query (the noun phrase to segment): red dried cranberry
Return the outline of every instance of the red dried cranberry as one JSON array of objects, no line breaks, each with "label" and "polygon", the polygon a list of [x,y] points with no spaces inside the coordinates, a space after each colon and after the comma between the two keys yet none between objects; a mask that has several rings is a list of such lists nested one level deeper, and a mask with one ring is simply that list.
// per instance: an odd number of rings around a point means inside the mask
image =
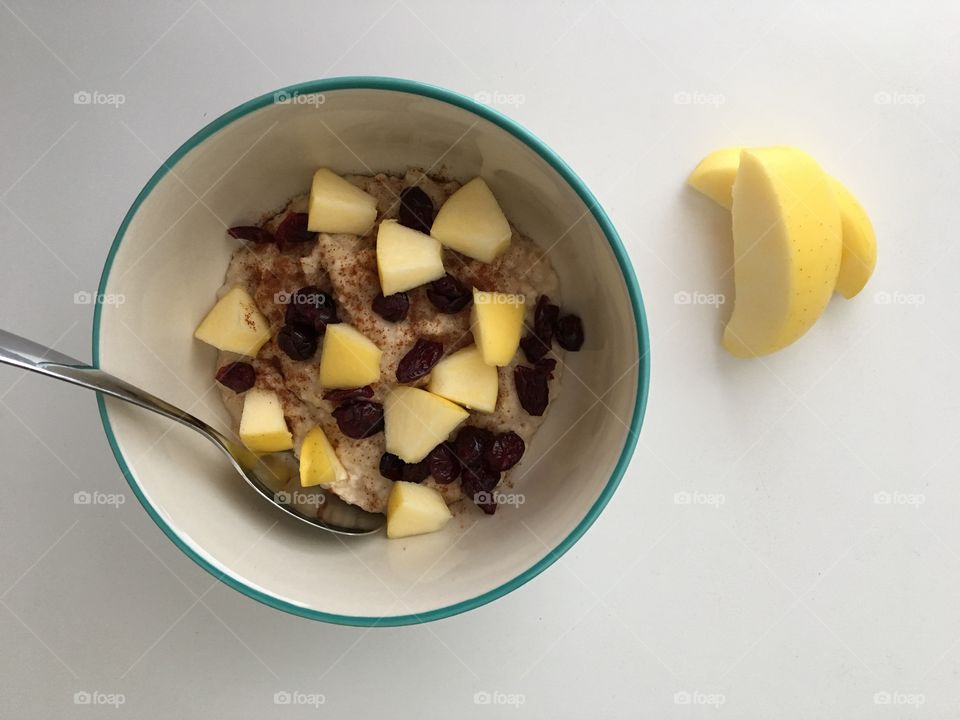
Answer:
[{"label": "red dried cranberry", "polygon": [[549,399],[548,376],[543,371],[519,364],[514,371],[514,378],[520,404],[528,414],[535,416],[541,416],[546,409]]},{"label": "red dried cranberry", "polygon": [[288,243],[300,243],[314,240],[317,236],[317,232],[312,232],[307,229],[308,219],[308,213],[289,213],[279,225],[276,230],[276,239],[281,247]]},{"label": "red dried cranberry", "polygon": [[556,322],[555,331],[555,336],[557,341],[565,350],[576,351],[580,350],[584,342],[584,332],[581,319],[576,315],[571,314],[561,318]]},{"label": "red dried cranberry", "polygon": [[557,364],[557,360],[553,358],[544,358],[535,362],[535,368],[546,375],[548,379],[553,379],[554,377],[553,373]]},{"label": "red dried cranberry", "polygon": [[427,460],[424,460],[417,463],[408,463],[404,465],[402,473],[402,478],[404,482],[421,483],[428,477],[430,473]]},{"label": "red dried cranberry", "polygon": [[317,334],[323,334],[328,324],[338,323],[336,302],[329,293],[324,292],[315,286],[304,286],[290,296],[285,316],[286,323],[312,328]]},{"label": "red dried cranberry", "polygon": [[251,364],[244,362],[234,362],[221,367],[216,374],[216,381],[237,393],[245,392],[254,386],[256,377],[256,372]]},{"label": "red dried cranberry", "polygon": [[380,460],[379,467],[380,474],[388,479],[395,481],[399,481],[403,479],[403,470],[405,465],[404,461],[394,454],[388,452],[383,454]]},{"label": "red dried cranberry", "polygon": [[327,391],[323,395],[324,399],[337,403],[358,399],[368,399],[373,397],[374,393],[371,386],[369,385],[363,387],[350,389],[339,389]]},{"label": "red dried cranberry", "polygon": [[406,383],[411,382],[428,374],[441,358],[443,354],[443,347],[441,343],[420,338],[411,350],[399,361],[396,372],[397,382]]},{"label": "red dried cranberry", "polygon": [[461,465],[450,444],[446,442],[434,448],[427,457],[427,461],[430,474],[438,484],[448,484],[454,481],[460,475]]},{"label": "red dried cranberry", "polygon": [[263,228],[256,226],[236,226],[228,229],[228,234],[234,238],[259,244],[272,243],[275,241],[274,237],[270,232]]},{"label": "red dried cranberry", "polygon": [[381,404],[364,400],[355,400],[340,405],[332,413],[338,424],[339,429],[347,436],[356,439],[368,438],[382,431],[384,427],[383,420],[383,408]]},{"label": "red dried cranberry", "polygon": [[525,444],[522,438],[514,432],[510,431],[495,436],[492,442],[483,455],[483,461],[486,468],[500,472],[507,471],[519,462],[525,451]]},{"label": "red dried cranberry", "polygon": [[374,299],[372,305],[374,311],[384,319],[390,322],[400,322],[406,318],[409,310],[410,304],[408,295],[404,292],[400,292],[385,296],[380,292]]},{"label": "red dried cranberry", "polygon": [[495,496],[491,493],[484,493],[483,496],[479,497],[477,502],[475,502],[476,506],[488,515],[494,515],[497,508],[497,502]]},{"label": "red dried cranberry", "polygon": [[520,346],[523,351],[525,356],[530,363],[535,363],[544,357],[550,349],[540,338],[535,335],[528,335],[520,340]]},{"label": "red dried cranberry", "polygon": [[550,303],[550,298],[545,295],[541,295],[537,301],[534,317],[534,334],[549,348],[554,336],[554,330],[559,314],[559,308],[557,305]]},{"label": "red dried cranberry", "polygon": [[277,343],[281,350],[294,360],[301,361],[309,359],[313,356],[317,348],[317,335],[312,328],[299,325],[288,324],[283,326],[277,336]]},{"label": "red dried cranberry", "polygon": [[464,468],[461,478],[461,487],[464,494],[476,503],[478,500],[482,501],[481,495],[489,494],[495,489],[501,478],[500,472],[484,467],[478,468]]},{"label": "red dried cranberry", "polygon": [[452,275],[447,274],[443,277],[430,283],[426,291],[427,297],[440,312],[447,314],[455,314],[469,305],[472,300],[472,291]]},{"label": "red dried cranberry", "polygon": [[429,234],[434,218],[434,206],[428,195],[418,187],[414,186],[403,189],[400,194],[399,223],[407,227]]},{"label": "red dried cranberry", "polygon": [[457,456],[464,465],[471,467],[479,467],[484,453],[493,440],[493,434],[488,430],[473,426],[465,426],[458,432],[454,444],[454,449]]}]

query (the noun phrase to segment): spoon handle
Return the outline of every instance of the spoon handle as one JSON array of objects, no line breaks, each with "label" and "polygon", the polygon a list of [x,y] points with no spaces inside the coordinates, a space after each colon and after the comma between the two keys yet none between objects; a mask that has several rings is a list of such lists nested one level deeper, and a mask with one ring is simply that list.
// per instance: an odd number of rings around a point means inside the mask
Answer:
[{"label": "spoon handle", "polygon": [[42,345],[4,330],[0,330],[0,362],[51,377],[109,395],[162,415],[194,429],[225,449],[230,446],[230,441],[220,433],[203,421],[158,397],[103,371]]}]

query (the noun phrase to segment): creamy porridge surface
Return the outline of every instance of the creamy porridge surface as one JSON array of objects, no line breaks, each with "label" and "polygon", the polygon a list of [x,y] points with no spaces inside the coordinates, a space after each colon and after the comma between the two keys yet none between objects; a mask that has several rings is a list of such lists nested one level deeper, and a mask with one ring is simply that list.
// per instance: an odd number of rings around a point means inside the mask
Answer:
[{"label": "creamy porridge surface", "polygon": [[[374,401],[382,403],[389,386],[395,384],[397,363],[420,338],[442,342],[445,355],[472,343],[469,308],[452,315],[440,313],[427,298],[424,286],[409,291],[410,309],[407,319],[397,323],[388,322],[372,311],[372,299],[380,292],[375,245],[379,221],[398,217],[398,196],[405,187],[419,186],[438,207],[461,186],[458,182],[436,180],[415,169],[403,175],[346,176],[347,180],[377,199],[377,222],[366,236],[319,234],[315,242],[292,245],[281,251],[276,244],[247,244],[234,252],[219,296],[236,286],[246,289],[269,322],[272,336],[252,362],[256,372],[256,386],[277,392],[298,454],[306,432],[319,424],[348,472],[348,480],[331,488],[342,499],[370,511],[384,512],[393,482],[379,473],[379,461],[386,449],[383,432],[362,440],[344,436],[331,413],[336,405],[322,397],[323,391],[317,380],[321,351],[305,362],[290,359],[277,345],[276,334],[284,323],[287,298],[303,286],[314,285],[335,297],[340,320],[352,325],[383,350],[380,382],[374,384]],[[442,256],[447,272],[476,289],[524,295],[526,299],[526,327],[532,327],[536,299],[545,293],[555,302],[561,301],[557,275],[542,250],[515,229],[508,250],[489,265],[445,249]],[[467,423],[496,432],[515,431],[527,444],[545,418],[530,415],[520,406],[513,379],[513,368],[524,359],[519,351],[509,366],[499,368],[499,395],[494,413],[471,412]],[[289,212],[307,212],[307,195],[293,198],[283,210],[263,220],[264,227],[273,231]],[[238,429],[244,398],[221,385],[222,398]],[[460,482],[442,485],[429,478],[424,483],[437,489],[449,504],[461,499]],[[237,360],[238,356],[221,351],[218,366]],[[555,372],[558,381],[563,363],[557,364]],[[426,386],[428,376],[412,384]],[[511,473],[507,472],[502,482],[509,486]]]}]

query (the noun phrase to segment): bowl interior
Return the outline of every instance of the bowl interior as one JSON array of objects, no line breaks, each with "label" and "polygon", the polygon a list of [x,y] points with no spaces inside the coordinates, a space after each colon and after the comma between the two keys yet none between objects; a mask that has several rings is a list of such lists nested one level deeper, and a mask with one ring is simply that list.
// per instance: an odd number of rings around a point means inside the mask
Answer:
[{"label": "bowl interior", "polygon": [[160,418],[109,399],[104,404],[104,419],[119,459],[132,485],[165,531],[209,570],[258,599],[307,616],[352,623],[403,623],[449,615],[502,594],[542,569],[579,536],[607,500],[625,466],[639,429],[646,358],[638,353],[642,315],[608,239],[589,205],[554,166],[492,114],[418,91],[326,86],[322,95],[303,92],[287,102],[253,101],[229,114],[186,144],[148,185],[118,235],[101,290],[124,301],[99,306],[94,350],[99,365],[226,430],[227,418],[212,380],[216,352],[191,338],[194,329],[211,304],[236,243],[225,236],[224,227],[249,222],[308,188],[312,172],[322,164],[341,172],[401,171],[420,166],[464,180],[481,174],[491,186],[512,222],[544,248],[561,278],[563,305],[582,315],[588,336],[582,352],[567,354],[567,367],[545,422],[514,473],[516,504],[502,506],[491,519],[470,508],[439,534],[388,542],[382,536],[346,541],[299,524],[257,499],[204,438]]}]

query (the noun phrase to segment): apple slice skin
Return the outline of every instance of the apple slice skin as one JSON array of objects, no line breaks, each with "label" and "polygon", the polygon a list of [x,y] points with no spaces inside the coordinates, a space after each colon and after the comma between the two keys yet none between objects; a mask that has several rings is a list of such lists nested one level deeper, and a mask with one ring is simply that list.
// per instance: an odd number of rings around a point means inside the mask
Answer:
[{"label": "apple slice skin", "polygon": [[305,437],[301,446],[300,455],[300,481],[302,487],[310,487],[318,485],[329,486],[347,479],[347,472],[339,460],[332,446],[321,427],[317,426],[310,430]]},{"label": "apple slice skin", "polygon": [[720,149],[712,152],[703,159],[691,173],[687,181],[689,185],[721,206],[730,210],[733,202],[732,189],[740,162],[741,147],[735,146]]},{"label": "apple slice skin", "polygon": [[417,463],[424,459],[432,449],[448,438],[449,434],[469,417],[469,413],[458,405],[446,399],[422,389],[405,386],[395,386],[389,392],[384,403],[385,449],[408,463]]},{"label": "apple slice skin", "polygon": [[361,387],[377,382],[381,376],[380,367],[382,351],[371,341],[353,327],[344,323],[335,323],[327,326],[324,336],[318,378],[323,389],[345,389]]},{"label": "apple slice skin", "polygon": [[379,225],[376,249],[378,272],[383,295],[387,296],[406,291],[440,278],[445,275],[440,242],[434,238],[411,228],[404,227],[394,220],[385,220]]},{"label": "apple slice skin", "polygon": [[376,219],[377,213],[376,199],[327,168],[320,168],[315,173],[312,181],[309,199],[308,230],[336,234],[341,233],[363,235],[371,229]]},{"label": "apple slice skin", "polygon": [[275,392],[257,388],[253,388],[245,394],[239,429],[240,439],[249,450],[256,453],[269,453],[293,449],[293,440],[286,423],[279,398]]},{"label": "apple slice skin", "polygon": [[829,179],[812,157],[796,148],[772,147],[743,150],[733,192],[733,216],[735,296],[734,310],[725,330],[723,340],[725,348],[737,357],[751,357],[769,354],[787,346],[804,334],[821,315],[835,289],[842,250],[840,213]]},{"label": "apple slice skin", "polygon": [[493,412],[496,408],[499,389],[499,376],[497,368],[486,363],[478,347],[474,345],[462,349],[442,359],[431,371],[427,390],[451,401],[480,412]]},{"label": "apple slice skin", "polygon": [[242,288],[238,286],[232,288],[214,305],[195,330],[194,337],[219,349],[255,358],[261,347],[270,339],[270,330],[268,321],[260,312],[251,296]]},{"label": "apple slice skin", "polygon": [[395,539],[435,532],[443,528],[452,517],[451,513],[442,496],[435,488],[411,482],[395,481],[392,487],[387,506],[387,538]]},{"label": "apple slice skin", "polygon": [[506,250],[511,240],[512,230],[494,195],[482,178],[478,177],[465,184],[445,201],[439,210],[431,228],[431,235],[441,242],[444,246],[485,263],[490,263]]}]

